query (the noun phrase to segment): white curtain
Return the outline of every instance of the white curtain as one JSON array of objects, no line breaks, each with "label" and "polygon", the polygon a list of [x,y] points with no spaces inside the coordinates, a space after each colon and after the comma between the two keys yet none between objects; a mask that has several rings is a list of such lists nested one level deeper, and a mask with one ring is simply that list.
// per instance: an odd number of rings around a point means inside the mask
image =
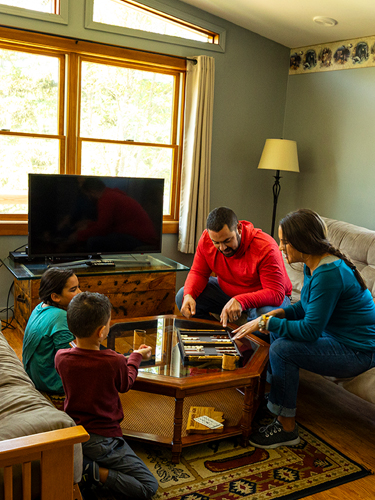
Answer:
[{"label": "white curtain", "polygon": [[185,253],[194,253],[200,237],[206,226],[206,219],[209,212],[210,178],[212,132],[214,85],[214,58],[206,56],[197,56],[197,65],[190,61],[187,62],[185,110],[183,151],[181,181],[179,231],[178,250]]}]

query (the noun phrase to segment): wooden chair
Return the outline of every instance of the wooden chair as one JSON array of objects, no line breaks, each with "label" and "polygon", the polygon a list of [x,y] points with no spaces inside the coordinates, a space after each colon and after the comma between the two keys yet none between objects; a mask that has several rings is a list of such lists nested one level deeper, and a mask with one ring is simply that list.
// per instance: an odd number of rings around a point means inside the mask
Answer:
[{"label": "wooden chair", "polygon": [[89,439],[89,435],[81,425],[38,434],[8,440],[0,441],[0,468],[4,468],[4,500],[14,500],[13,483],[13,465],[22,464],[22,480],[23,500],[31,500],[32,461],[40,461],[40,500],[82,500],[78,485],[74,485],[74,453],[73,449],[74,444],[84,442]]}]

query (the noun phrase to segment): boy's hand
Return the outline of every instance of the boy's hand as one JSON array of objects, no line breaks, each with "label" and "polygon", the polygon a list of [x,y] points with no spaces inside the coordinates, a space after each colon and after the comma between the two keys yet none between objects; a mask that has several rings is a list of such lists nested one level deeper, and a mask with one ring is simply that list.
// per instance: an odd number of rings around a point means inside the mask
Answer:
[{"label": "boy's hand", "polygon": [[147,360],[151,358],[152,350],[152,348],[151,347],[144,344],[142,344],[138,349],[133,352],[137,352],[141,354],[143,360]]}]

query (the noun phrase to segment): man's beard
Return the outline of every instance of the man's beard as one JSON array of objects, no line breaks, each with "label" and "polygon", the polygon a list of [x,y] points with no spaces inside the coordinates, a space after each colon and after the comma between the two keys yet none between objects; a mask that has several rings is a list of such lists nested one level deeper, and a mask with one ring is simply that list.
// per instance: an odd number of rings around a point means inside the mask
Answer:
[{"label": "man's beard", "polygon": [[226,253],[220,250],[219,251],[226,257],[230,257],[234,255],[236,253],[240,246],[241,241],[241,237],[237,231],[236,230],[237,248],[234,250],[229,247],[228,246],[228,251],[230,248],[230,252]]}]

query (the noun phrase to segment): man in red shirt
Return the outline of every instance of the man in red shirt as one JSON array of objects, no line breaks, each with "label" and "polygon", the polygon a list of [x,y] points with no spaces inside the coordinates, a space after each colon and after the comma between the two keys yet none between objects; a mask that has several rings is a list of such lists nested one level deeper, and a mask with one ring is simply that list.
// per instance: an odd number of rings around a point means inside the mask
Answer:
[{"label": "man in red shirt", "polygon": [[[213,210],[207,218],[207,228],[200,238],[192,266],[185,283],[176,295],[176,303],[183,315],[188,318],[192,317],[212,319],[209,313],[220,314],[220,319],[224,327],[230,321],[236,321],[246,311],[248,321],[257,317],[277,307],[285,307],[290,304],[292,285],[286,272],[281,253],[275,240],[267,234],[256,228],[249,221],[238,221],[236,214],[228,207],[220,207]],[[211,277],[213,272],[217,277]]]}]

